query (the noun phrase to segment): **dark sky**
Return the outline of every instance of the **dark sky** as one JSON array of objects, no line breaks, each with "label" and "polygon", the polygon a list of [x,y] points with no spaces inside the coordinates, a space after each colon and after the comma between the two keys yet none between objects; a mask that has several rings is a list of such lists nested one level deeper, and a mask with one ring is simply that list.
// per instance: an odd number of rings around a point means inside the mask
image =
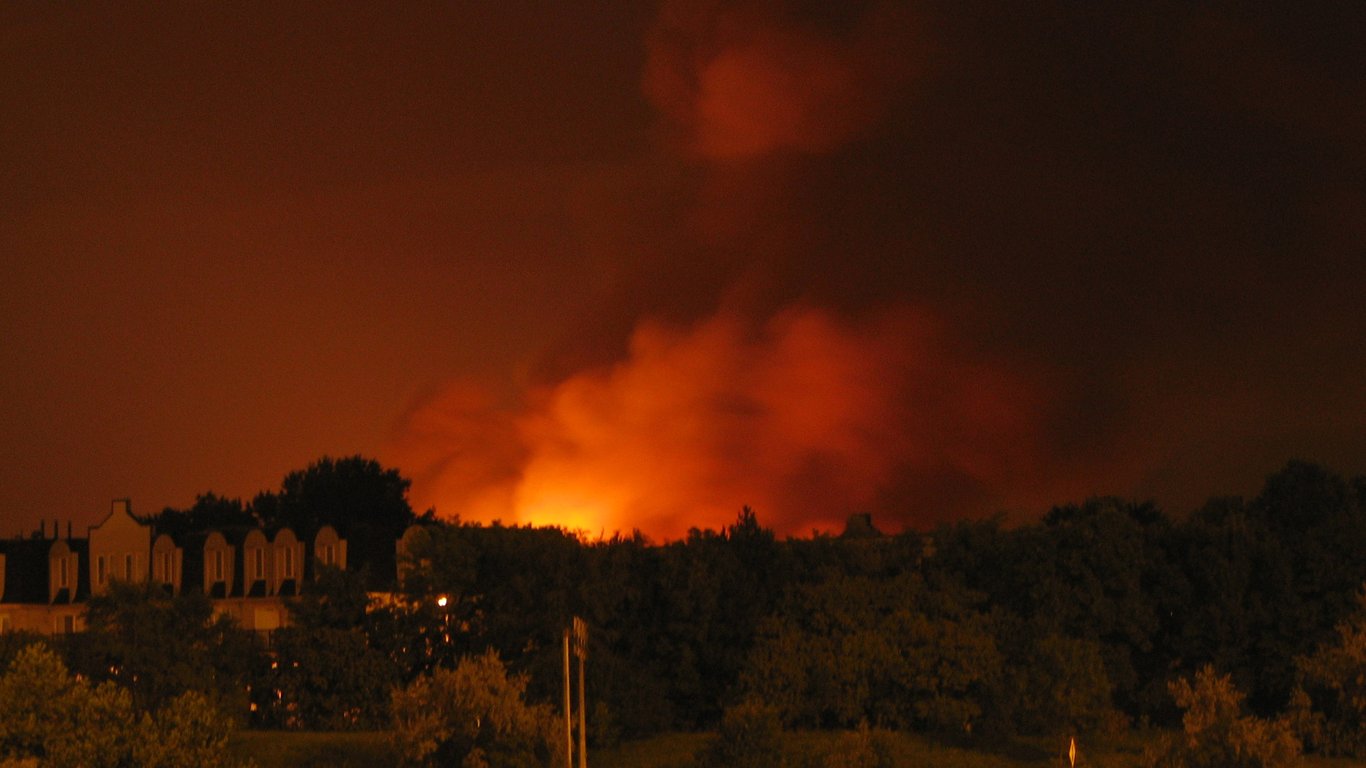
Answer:
[{"label": "dark sky", "polygon": [[4,4],[0,21],[0,535],[56,518],[91,525],[121,496],[143,512],[190,504],[200,491],[248,497],[323,455],[372,455],[414,479],[414,504],[469,519],[554,522],[598,532],[637,527],[658,538],[731,521],[744,503],[785,534],[837,527],[849,512],[872,511],[885,530],[1001,511],[1027,517],[1098,492],[1154,500],[1180,515],[1214,494],[1248,494],[1290,457],[1319,461],[1349,475],[1366,471],[1366,90],[1365,4],[1039,3],[460,3]]}]

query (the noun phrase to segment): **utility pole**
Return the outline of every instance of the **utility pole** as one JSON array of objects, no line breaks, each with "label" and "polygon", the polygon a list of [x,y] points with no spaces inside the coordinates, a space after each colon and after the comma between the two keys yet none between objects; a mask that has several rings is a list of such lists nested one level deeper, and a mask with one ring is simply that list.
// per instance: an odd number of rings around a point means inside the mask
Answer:
[{"label": "utility pole", "polygon": [[573,617],[573,632],[575,643],[575,649],[579,664],[578,670],[579,676],[579,763],[578,768],[587,768],[586,731],[585,700],[585,661],[587,653],[587,625],[580,617]]},{"label": "utility pole", "polygon": [[563,671],[564,693],[564,710],[566,741],[566,768],[573,768],[573,738],[572,734],[570,656],[570,632],[567,628],[563,634]]}]

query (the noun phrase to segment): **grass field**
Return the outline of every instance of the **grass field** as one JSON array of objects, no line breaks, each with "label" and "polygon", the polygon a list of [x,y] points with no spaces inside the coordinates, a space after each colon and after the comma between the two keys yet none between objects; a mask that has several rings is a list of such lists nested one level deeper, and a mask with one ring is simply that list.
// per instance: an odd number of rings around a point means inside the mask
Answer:
[{"label": "grass field", "polygon": [[[872,737],[898,766],[932,766],[936,768],[1055,768],[1063,758],[1060,744],[1054,756],[1048,746],[1040,743],[1013,744],[992,750],[964,748],[941,743],[915,735],[885,732]],[[651,739],[622,745],[616,749],[590,754],[590,764],[595,768],[690,768],[695,764],[692,755],[706,743],[708,734],[670,734]],[[789,765],[800,767],[825,765],[827,759],[848,753],[857,741],[857,735],[849,733],[798,732],[785,734],[784,751]],[[1138,768],[1139,747],[1114,748],[1088,759],[1084,752],[1077,764],[1108,768]]]},{"label": "grass field", "polygon": [[[1055,768],[1066,765],[1065,744],[1053,744],[1038,740],[1018,743],[992,749],[970,749],[943,744],[921,736],[901,733],[885,733],[878,736],[896,766],[915,768]],[[707,734],[667,734],[655,738],[624,744],[612,750],[590,751],[590,767],[595,768],[693,768],[693,756],[708,740]],[[792,766],[823,765],[825,758],[846,749],[855,734],[786,733],[784,749]],[[1085,744],[1080,745],[1077,765],[1092,768],[1140,768],[1144,736],[1133,734],[1117,743],[1090,751]],[[1303,758],[1300,768],[1366,768],[1366,760]]]},{"label": "grass field", "polygon": [[233,756],[242,759],[250,758],[260,768],[391,768],[397,764],[397,758],[389,743],[389,734],[385,732],[299,732],[277,731],[243,731],[236,734],[228,746]]},{"label": "grass field", "polygon": [[[235,757],[252,759],[259,768],[393,768],[397,759],[389,745],[387,732],[337,733],[246,731],[235,736],[230,747]],[[1067,765],[1062,746],[1036,741],[1019,743],[992,750],[970,749],[942,744],[916,735],[886,732],[877,736],[896,765],[911,768],[1054,768]],[[707,742],[708,734],[671,733],[602,750],[590,750],[589,763],[592,768],[693,768],[695,753]],[[855,734],[798,732],[786,734],[784,749],[792,766],[822,765],[827,757],[847,750]],[[1142,742],[1137,734],[1121,743],[1092,751],[1081,745],[1078,765],[1093,768],[1138,768]],[[1305,758],[1301,768],[1366,768],[1366,761]]]}]

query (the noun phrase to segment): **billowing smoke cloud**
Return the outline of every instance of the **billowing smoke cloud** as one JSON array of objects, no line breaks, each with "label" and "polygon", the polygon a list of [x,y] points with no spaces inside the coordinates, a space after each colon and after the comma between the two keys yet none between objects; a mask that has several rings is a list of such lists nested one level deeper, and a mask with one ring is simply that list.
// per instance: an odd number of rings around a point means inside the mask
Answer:
[{"label": "billowing smoke cloud", "polygon": [[796,13],[777,14],[772,4],[752,5],[685,0],[666,3],[648,42],[649,55],[644,81],[645,93],[681,134],[683,144],[693,153],[710,159],[738,159],[776,152],[823,153],[855,137],[876,119],[893,84],[907,74],[907,53],[885,38],[885,30],[901,26],[888,23],[886,10],[867,11],[849,20],[842,31],[807,23]]},{"label": "billowing smoke cloud", "polygon": [[[416,503],[461,519],[559,525],[595,534],[638,529],[656,538],[682,537],[691,528],[725,526],[747,504],[782,534],[838,529],[851,512],[873,512],[885,528],[925,525],[965,514],[982,515],[1022,502],[1018,489],[1036,486],[1047,420],[1041,377],[1014,364],[973,352],[922,303],[901,298],[853,313],[831,309],[799,268],[787,276],[767,272],[758,263],[720,268],[712,296],[693,296],[701,304],[726,308],[702,317],[663,312],[672,322],[643,319],[637,302],[628,344],[609,363],[563,367],[511,406],[497,406],[470,384],[453,385],[413,408],[389,455],[412,478]],[[802,163],[840,151],[875,126],[897,87],[916,72],[903,44],[911,26],[879,4],[814,20],[778,4],[724,4],[686,0],[665,3],[647,40],[646,93],[680,141],[665,144],[705,177],[690,198],[670,202],[694,210],[659,241],[701,244],[702,263],[680,256],[654,263],[628,293],[654,297],[728,254],[740,262],[767,252],[769,265],[830,262],[806,237],[802,214],[777,178],[803,179]],[[856,275],[865,243],[843,241],[843,269]]]},{"label": "billowing smoke cloud", "polygon": [[435,507],[445,516],[457,515],[467,520],[510,520],[514,519],[513,490],[526,459],[526,447],[517,432],[514,411],[498,404],[483,385],[470,381],[457,381],[421,399],[407,414],[389,454],[413,482],[411,497],[414,508],[421,510]]},{"label": "billowing smoke cloud", "polygon": [[[876,511],[884,524],[923,524],[961,513],[964,509],[916,507],[913,500],[920,491],[942,503],[946,476],[979,489],[1011,485],[1030,472],[1040,431],[1035,384],[1024,374],[961,356],[927,314],[900,309],[857,323],[842,321],[817,308],[793,308],[757,325],[723,312],[682,330],[645,322],[634,333],[627,358],[614,365],[583,371],[532,395],[520,411],[495,412],[466,386],[456,386],[414,410],[393,454],[415,478],[415,500],[466,519],[561,525],[594,533],[639,529],[655,537],[676,538],[692,527],[718,527],[732,521],[743,504],[755,507],[765,521],[787,534],[836,529],[851,512]],[[960,500],[978,504],[982,494],[970,494]]]}]

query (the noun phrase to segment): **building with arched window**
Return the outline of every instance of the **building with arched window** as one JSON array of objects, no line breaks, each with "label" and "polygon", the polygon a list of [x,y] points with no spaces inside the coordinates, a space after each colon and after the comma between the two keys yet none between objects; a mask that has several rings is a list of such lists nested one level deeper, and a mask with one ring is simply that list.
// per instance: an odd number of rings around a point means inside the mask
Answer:
[{"label": "building with arched window", "polygon": [[0,632],[25,631],[44,633],[78,632],[84,628],[84,605],[90,596],[105,593],[115,582],[149,583],[167,594],[202,593],[212,601],[217,613],[232,617],[244,628],[267,632],[288,623],[288,601],[299,594],[305,582],[315,578],[319,567],[347,568],[347,541],[329,524],[307,533],[284,527],[267,530],[255,527],[234,527],[183,532],[157,531],[155,524],[134,517],[129,499],[116,499],[106,517],[89,529],[86,538],[74,538],[69,524],[63,537],[55,524],[49,534],[46,524],[29,536],[0,541]]}]

